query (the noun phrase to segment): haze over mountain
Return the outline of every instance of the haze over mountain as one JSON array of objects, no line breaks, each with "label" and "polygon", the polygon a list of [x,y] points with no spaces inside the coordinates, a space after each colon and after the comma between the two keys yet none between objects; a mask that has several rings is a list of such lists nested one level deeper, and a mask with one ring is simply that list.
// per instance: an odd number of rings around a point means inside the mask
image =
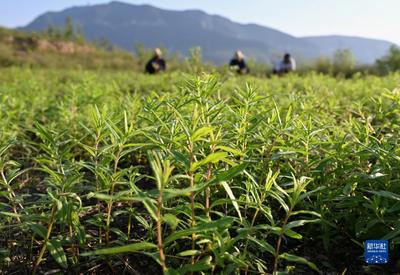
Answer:
[{"label": "haze over mountain", "polygon": [[71,17],[74,23],[79,24],[88,39],[106,38],[112,43],[133,52],[135,44],[143,43],[147,47],[153,47],[162,46],[173,52],[179,52],[185,55],[190,48],[197,46],[202,48],[204,58],[219,63],[225,62],[231,57],[234,50],[239,49],[243,50],[248,57],[252,57],[263,62],[272,62],[278,58],[285,52],[289,52],[300,59],[309,59],[321,56],[331,56],[335,50],[347,48],[353,52],[358,62],[363,63],[371,63],[386,53],[392,43],[386,41],[356,37],[334,36],[310,37],[299,38],[270,28],[254,24],[239,24],[218,15],[210,15],[199,10],[178,11],[164,10],[148,5],[136,5],[119,2],[110,2],[112,3],[90,6],[74,7],[58,12],[49,12],[42,15],[22,29],[35,31],[46,29],[49,25],[63,26],[67,17]]}]

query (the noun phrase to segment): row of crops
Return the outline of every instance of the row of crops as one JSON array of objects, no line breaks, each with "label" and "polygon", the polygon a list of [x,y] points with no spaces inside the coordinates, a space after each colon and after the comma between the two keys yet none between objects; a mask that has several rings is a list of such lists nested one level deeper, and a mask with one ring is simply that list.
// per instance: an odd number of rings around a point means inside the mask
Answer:
[{"label": "row of crops", "polygon": [[[399,245],[400,241],[400,127],[400,74],[394,74],[383,78],[369,77],[344,80],[313,74],[302,78],[294,75],[283,78],[262,79],[205,75],[190,76],[177,73],[158,76],[132,75],[124,72],[116,73],[7,69],[0,72],[0,272],[10,274],[95,274],[99,273],[150,274],[275,274],[281,273],[310,274],[326,273],[335,274],[391,274],[400,269]],[[366,266],[363,259],[363,242],[369,239],[387,239],[390,244],[390,263],[383,266]]]}]

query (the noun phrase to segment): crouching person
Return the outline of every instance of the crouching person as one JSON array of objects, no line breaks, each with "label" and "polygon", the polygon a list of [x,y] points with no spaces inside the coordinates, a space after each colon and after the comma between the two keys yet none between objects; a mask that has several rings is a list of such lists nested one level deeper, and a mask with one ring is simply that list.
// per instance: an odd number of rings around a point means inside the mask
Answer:
[{"label": "crouching person", "polygon": [[282,74],[286,74],[290,72],[292,72],[296,70],[296,64],[295,60],[290,54],[286,53],[281,61],[276,65],[274,70],[273,73],[281,75]]},{"label": "crouching person", "polygon": [[250,71],[249,70],[244,59],[244,57],[243,53],[239,50],[237,50],[234,55],[229,64],[231,69],[236,71],[239,74],[246,74]]},{"label": "crouching person", "polygon": [[154,51],[154,55],[153,56],[148,62],[145,67],[145,69],[146,73],[153,74],[155,74],[161,71],[165,71],[166,69],[166,63],[164,59],[162,57],[162,51],[158,48],[157,47]]}]

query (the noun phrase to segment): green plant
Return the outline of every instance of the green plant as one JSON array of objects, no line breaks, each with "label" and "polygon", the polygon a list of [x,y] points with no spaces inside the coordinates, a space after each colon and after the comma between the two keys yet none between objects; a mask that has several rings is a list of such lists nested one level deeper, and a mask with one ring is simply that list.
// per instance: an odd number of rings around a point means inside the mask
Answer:
[{"label": "green plant", "polygon": [[391,252],[399,246],[399,113],[398,73],[381,77],[368,76],[337,80],[333,77],[311,73],[305,76],[292,75],[282,78],[229,77],[204,74],[192,76],[176,72],[153,76],[123,72],[81,71],[8,68],[0,73],[0,189],[0,249],[1,272],[28,273],[36,272],[99,273],[137,272],[143,274],[246,274],[259,273],[264,274],[328,272],[338,273],[375,272],[391,274],[397,269],[395,263],[372,269],[361,262],[363,241],[372,237],[389,239]]}]

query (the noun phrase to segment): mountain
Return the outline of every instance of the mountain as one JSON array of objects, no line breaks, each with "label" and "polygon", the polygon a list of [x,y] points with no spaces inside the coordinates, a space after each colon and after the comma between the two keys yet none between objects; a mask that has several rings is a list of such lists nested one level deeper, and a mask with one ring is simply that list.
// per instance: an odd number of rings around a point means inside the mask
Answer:
[{"label": "mountain", "polygon": [[162,46],[173,52],[179,52],[186,55],[191,47],[201,46],[204,58],[220,64],[230,59],[234,50],[241,49],[248,56],[263,62],[272,62],[281,56],[286,51],[301,59],[311,59],[322,55],[330,56],[334,50],[341,48],[349,48],[354,52],[360,63],[370,63],[385,54],[392,43],[362,38],[332,36],[326,37],[312,37],[300,38],[266,27],[254,24],[240,24],[218,15],[211,15],[198,10],[176,11],[160,9],[149,5],[135,5],[115,1],[108,4],[76,7],[69,8],[59,12],[49,12],[42,15],[22,29],[36,31],[46,29],[49,25],[63,26],[67,18],[71,17],[74,23],[79,24],[88,39],[106,38],[112,43],[131,51],[136,44],[142,43],[147,47],[155,47]]},{"label": "mountain", "polygon": [[382,40],[362,38],[363,37],[337,36],[315,36],[313,37],[303,37],[302,40],[313,44],[317,46],[321,49],[320,55],[332,56],[337,49],[350,49],[353,53],[356,59],[357,60],[363,63],[372,63],[378,58],[382,56],[387,53],[388,49],[392,44],[392,43]]}]

